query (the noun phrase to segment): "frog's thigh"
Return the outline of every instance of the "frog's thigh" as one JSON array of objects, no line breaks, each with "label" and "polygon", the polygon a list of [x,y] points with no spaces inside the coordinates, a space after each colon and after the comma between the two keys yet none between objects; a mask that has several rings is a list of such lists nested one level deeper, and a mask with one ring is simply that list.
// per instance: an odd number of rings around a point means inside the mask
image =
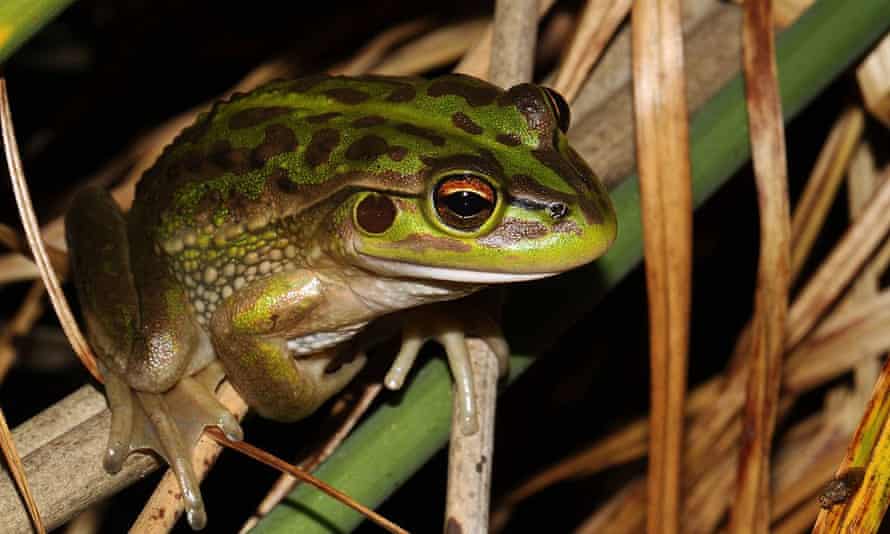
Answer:
[{"label": "frog's thigh", "polygon": [[253,283],[226,299],[214,314],[211,323],[211,338],[218,357],[223,363],[229,379],[246,401],[263,416],[279,420],[297,420],[310,414],[322,403],[345,386],[360,369],[364,361],[363,355],[333,372],[326,372],[324,368],[330,359],[325,357],[296,361],[285,346],[290,333],[295,329],[308,312],[322,301],[323,296],[320,282],[309,271],[298,271],[280,273]]},{"label": "frog's thigh", "polygon": [[86,187],[76,192],[66,216],[66,233],[70,259],[79,300],[88,329],[90,343],[105,367],[118,374],[123,374],[126,370],[129,356],[132,352],[136,329],[140,321],[138,300],[131,269],[126,222],[117,204],[105,190],[97,187]]}]

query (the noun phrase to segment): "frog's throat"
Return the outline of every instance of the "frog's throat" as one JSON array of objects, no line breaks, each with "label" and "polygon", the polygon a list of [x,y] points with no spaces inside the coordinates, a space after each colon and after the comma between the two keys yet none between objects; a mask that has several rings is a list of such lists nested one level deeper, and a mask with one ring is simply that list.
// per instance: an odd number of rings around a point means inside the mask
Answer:
[{"label": "frog's throat", "polygon": [[516,273],[481,271],[465,269],[418,265],[401,261],[378,258],[359,252],[358,256],[364,267],[379,274],[389,276],[465,283],[488,284],[495,284],[528,281],[545,278],[557,275],[561,271],[536,273]]}]

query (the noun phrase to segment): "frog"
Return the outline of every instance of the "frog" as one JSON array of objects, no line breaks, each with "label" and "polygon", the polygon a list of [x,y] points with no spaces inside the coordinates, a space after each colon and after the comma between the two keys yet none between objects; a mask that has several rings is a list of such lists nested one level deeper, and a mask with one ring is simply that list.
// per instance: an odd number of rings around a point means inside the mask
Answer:
[{"label": "frog", "polygon": [[856,492],[862,485],[865,479],[866,471],[865,467],[859,466],[854,466],[840,473],[829,481],[818,495],[817,499],[822,509],[829,510],[835,506],[847,502]]},{"label": "frog", "polygon": [[556,90],[526,82],[504,89],[468,75],[450,74],[430,78],[374,76],[346,77],[321,74],[273,82],[217,102],[180,133],[139,180],[131,209],[125,213],[102,187],[85,187],[73,196],[66,218],[66,233],[75,287],[89,341],[102,371],[112,419],[103,464],[113,474],[133,451],[153,451],[169,464],[181,488],[188,521],[197,530],[206,524],[206,513],[189,454],[206,426],[216,426],[232,441],[244,436],[238,421],[213,395],[223,376],[258,414],[281,422],[303,419],[346,386],[365,364],[369,348],[387,338],[401,336],[401,344],[383,383],[392,390],[402,387],[422,346],[430,339],[443,345],[453,378],[460,430],[470,434],[479,427],[466,339],[482,338],[498,360],[500,374],[507,373],[509,348],[496,319],[482,307],[465,302],[484,288],[545,278],[587,264],[602,255],[617,236],[616,214],[604,185],[567,140],[571,109]]}]

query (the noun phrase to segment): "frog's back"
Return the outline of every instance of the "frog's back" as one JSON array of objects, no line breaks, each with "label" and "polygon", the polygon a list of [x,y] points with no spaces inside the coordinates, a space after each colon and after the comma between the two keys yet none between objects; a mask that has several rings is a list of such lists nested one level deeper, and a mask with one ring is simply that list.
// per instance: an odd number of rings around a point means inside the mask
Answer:
[{"label": "frog's back", "polygon": [[480,151],[467,149],[482,142],[493,165],[509,166],[496,155],[507,149],[514,152],[520,144],[535,146],[539,137],[516,106],[503,100],[504,91],[479,79],[454,74],[434,79],[383,77],[344,78],[319,75],[290,81],[274,82],[247,94],[240,94],[217,104],[177,138],[139,184],[132,215],[157,243],[176,250],[184,237],[213,239],[213,235],[232,233],[231,227],[262,225],[273,219],[291,216],[345,188],[365,186],[416,195],[422,190],[424,174],[438,161]]}]

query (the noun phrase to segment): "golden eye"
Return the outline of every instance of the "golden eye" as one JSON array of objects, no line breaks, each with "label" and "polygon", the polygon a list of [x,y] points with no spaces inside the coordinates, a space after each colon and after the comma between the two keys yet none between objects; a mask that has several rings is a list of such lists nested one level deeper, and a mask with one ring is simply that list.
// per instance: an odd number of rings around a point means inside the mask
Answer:
[{"label": "golden eye", "polygon": [[569,128],[571,116],[570,109],[567,103],[560,93],[548,87],[543,87],[545,93],[548,97],[551,103],[551,106],[554,111],[559,129],[565,134]]},{"label": "golden eye", "polygon": [[433,202],[437,213],[441,221],[448,226],[457,230],[470,231],[480,228],[491,216],[497,203],[497,194],[495,189],[485,180],[475,175],[467,173],[457,173],[444,177],[436,186],[433,197]]}]

